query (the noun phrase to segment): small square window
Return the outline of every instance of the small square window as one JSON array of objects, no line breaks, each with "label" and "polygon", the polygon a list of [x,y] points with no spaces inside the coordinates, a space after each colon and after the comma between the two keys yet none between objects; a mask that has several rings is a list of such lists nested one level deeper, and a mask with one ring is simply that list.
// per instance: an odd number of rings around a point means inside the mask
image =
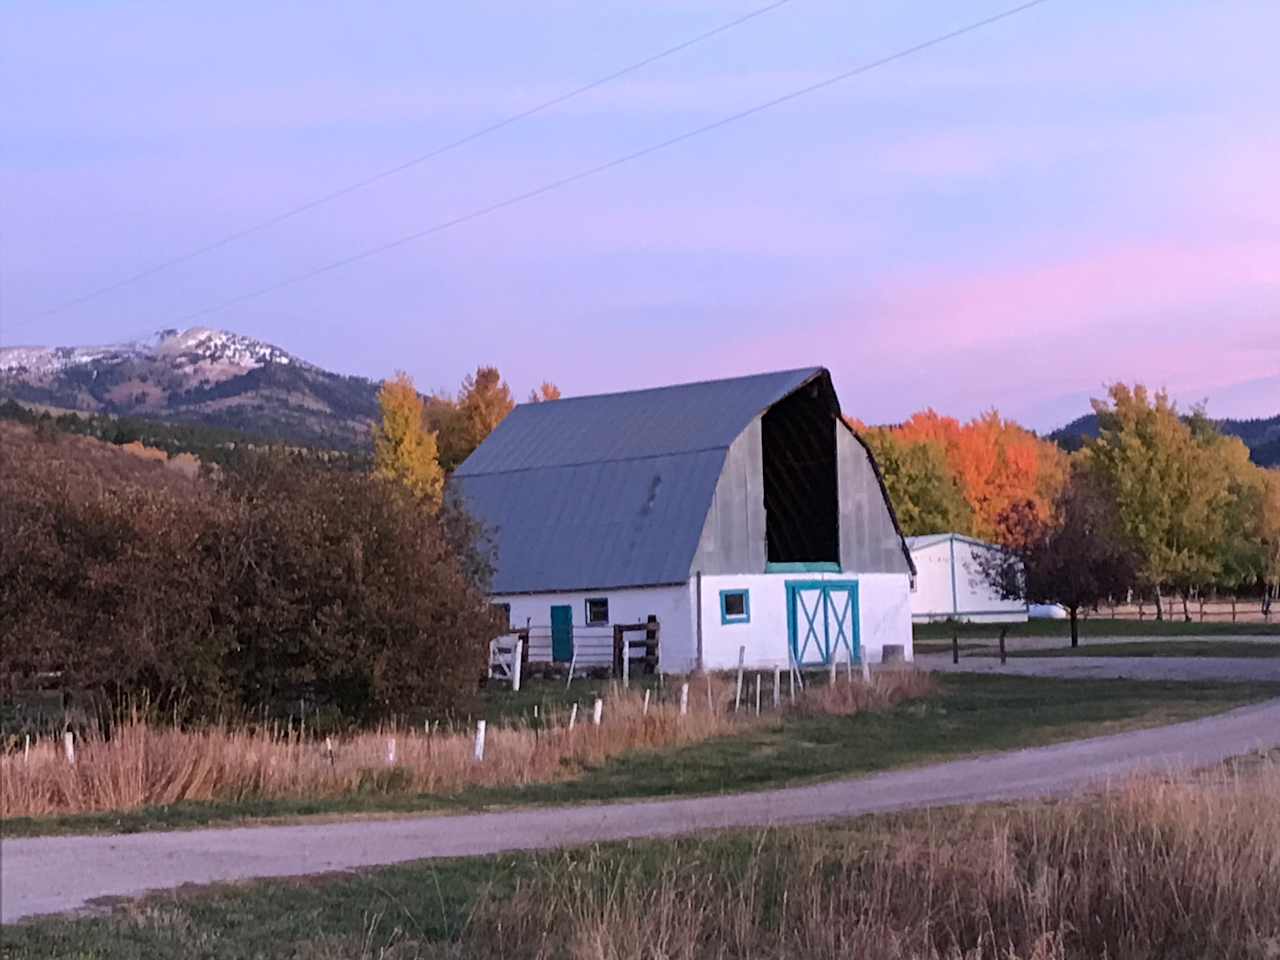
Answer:
[{"label": "small square window", "polygon": [[609,624],[609,604],[607,598],[587,598],[586,603],[586,624],[592,625]]},{"label": "small square window", "polygon": [[720,600],[722,624],[748,623],[750,619],[749,590],[725,590],[720,592]]}]

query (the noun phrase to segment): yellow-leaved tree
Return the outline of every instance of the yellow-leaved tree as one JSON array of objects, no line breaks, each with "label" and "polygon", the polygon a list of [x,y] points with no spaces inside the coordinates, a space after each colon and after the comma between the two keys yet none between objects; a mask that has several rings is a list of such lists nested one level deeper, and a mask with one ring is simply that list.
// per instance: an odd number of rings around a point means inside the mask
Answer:
[{"label": "yellow-leaved tree", "polygon": [[424,414],[424,402],[409,375],[401,371],[391,379],[384,381],[378,396],[381,419],[374,429],[374,457],[376,474],[403,483],[419,497],[434,506],[440,503],[443,491],[444,473],[439,462],[436,434],[426,428]]}]

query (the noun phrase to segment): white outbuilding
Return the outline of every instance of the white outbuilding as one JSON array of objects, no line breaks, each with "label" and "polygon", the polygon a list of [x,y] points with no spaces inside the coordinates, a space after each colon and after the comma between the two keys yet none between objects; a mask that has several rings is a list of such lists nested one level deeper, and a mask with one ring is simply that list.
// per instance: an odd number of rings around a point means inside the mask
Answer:
[{"label": "white outbuilding", "polygon": [[610,663],[615,626],[657,622],[659,668],[667,673],[735,667],[742,648],[748,667],[818,666],[835,661],[878,662],[891,644],[911,658],[910,558],[872,454],[845,422],[827,370],[814,368],[518,406],[455,472],[449,490],[489,532],[494,550],[493,601],[505,607],[512,627],[529,629],[529,660],[598,665]]},{"label": "white outbuilding", "polygon": [[952,620],[974,622],[1015,622],[1028,620],[1028,607],[1024,600],[1004,600],[983,575],[982,557],[1000,550],[998,546],[956,533],[940,533],[932,535],[909,537],[907,541],[916,569],[916,576],[911,595],[912,619],[917,622]]}]

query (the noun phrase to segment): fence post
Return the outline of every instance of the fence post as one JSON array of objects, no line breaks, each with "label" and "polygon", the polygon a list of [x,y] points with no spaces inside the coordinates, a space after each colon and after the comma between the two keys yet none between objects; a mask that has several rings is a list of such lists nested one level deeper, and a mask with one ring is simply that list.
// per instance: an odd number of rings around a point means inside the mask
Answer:
[{"label": "fence post", "polygon": [[386,745],[386,762],[388,766],[394,766],[396,762],[396,737],[388,737]]},{"label": "fence post", "polygon": [[64,732],[64,751],[68,764],[74,766],[75,762],[75,757],[74,734],[70,731]]},{"label": "fence post", "polygon": [[513,692],[519,692],[522,680],[522,659],[524,644],[523,640],[517,637],[513,651],[513,657],[511,669],[512,683],[512,688]]},{"label": "fence post", "polygon": [[706,685],[707,707],[709,713],[714,715],[714,703],[712,689],[711,673],[709,671],[705,673]]},{"label": "fence post", "polygon": [[623,633],[621,647],[622,669],[622,676],[624,689],[629,689],[629,664],[630,660],[629,651],[629,642]]},{"label": "fence post", "polygon": [[601,726],[603,709],[603,701],[600,697],[596,697],[593,706],[593,726]]},{"label": "fence post", "polygon": [[734,709],[736,713],[739,709],[742,692],[743,674],[743,669],[745,657],[745,645],[740,645],[736,680],[735,703]]},{"label": "fence post", "polygon": [[474,759],[478,762],[482,762],[484,758],[486,734],[486,729],[487,725],[485,720],[478,720],[476,726],[474,753]]},{"label": "fence post", "polygon": [[755,712],[757,716],[760,714],[761,708],[761,677],[759,673],[756,673],[755,678]]},{"label": "fence post", "polygon": [[578,703],[574,702],[571,707],[568,725],[568,730],[573,730],[575,726],[578,709]]},{"label": "fence post", "polygon": [[871,675],[869,663],[865,659],[861,661],[861,674],[863,683],[869,684],[871,681]]},{"label": "fence post", "polygon": [[680,697],[680,715],[683,716],[687,715],[688,711],[688,694],[689,684],[685,682],[681,684]]},{"label": "fence post", "polygon": [[26,734],[24,740],[24,750],[23,755],[24,763],[29,763],[29,758],[31,738],[30,734]]},{"label": "fence post", "polygon": [[773,707],[776,709],[780,708],[781,702],[781,693],[780,670],[780,666],[775,666],[773,678]]},{"label": "fence post", "polygon": [[952,641],[953,639],[953,664],[959,665],[959,635],[958,628],[953,628]]},{"label": "fence post", "polygon": [[566,690],[569,689],[572,681],[576,664],[577,649],[575,644],[574,651],[571,660],[566,683]]},{"label": "fence post", "polygon": [[644,692],[642,716],[647,716],[650,700],[650,689],[646,689]]}]

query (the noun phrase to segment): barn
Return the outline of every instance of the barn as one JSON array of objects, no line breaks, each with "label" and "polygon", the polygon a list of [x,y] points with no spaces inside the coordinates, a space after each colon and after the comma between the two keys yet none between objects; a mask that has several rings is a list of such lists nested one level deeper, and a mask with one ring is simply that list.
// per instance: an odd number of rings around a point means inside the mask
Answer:
[{"label": "barn", "polygon": [[615,625],[657,622],[660,670],[669,673],[736,667],[741,648],[750,667],[819,666],[833,661],[880,662],[885,645],[897,645],[911,658],[910,556],[871,452],[844,422],[828,370],[811,368],[518,406],[455,472],[449,490],[489,532],[494,552],[493,602],[505,607],[513,628],[529,628],[529,659],[590,665],[610,663]]},{"label": "barn", "polygon": [[940,533],[906,538],[917,572],[911,596],[912,618],[917,622],[952,620],[974,622],[1015,622],[1028,620],[1028,607],[1024,600],[1004,600],[983,575],[981,556],[1000,550],[999,546],[956,533]]}]

